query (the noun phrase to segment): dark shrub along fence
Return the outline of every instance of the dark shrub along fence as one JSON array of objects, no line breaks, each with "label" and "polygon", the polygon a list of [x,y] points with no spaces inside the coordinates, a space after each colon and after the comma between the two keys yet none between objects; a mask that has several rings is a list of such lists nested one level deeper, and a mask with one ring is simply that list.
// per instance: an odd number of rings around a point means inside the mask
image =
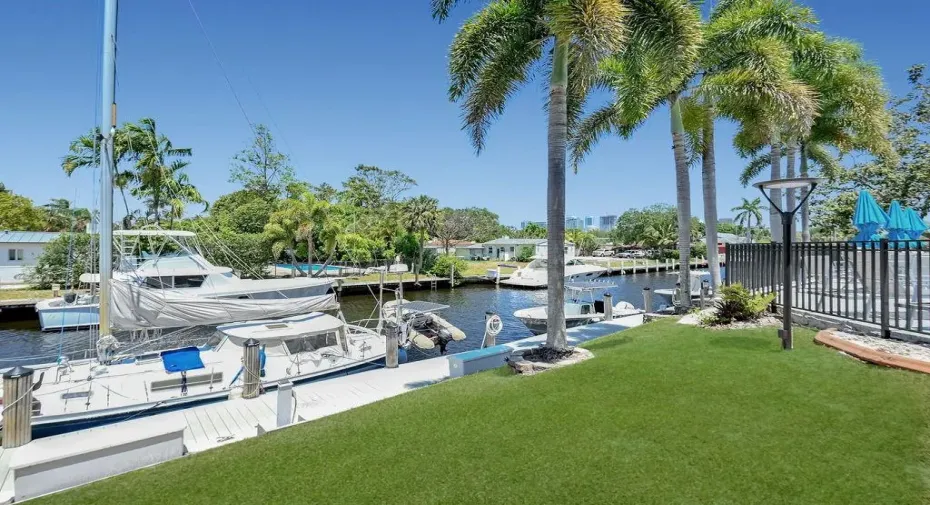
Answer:
[{"label": "dark shrub along fence", "polygon": [[[880,325],[884,336],[889,336],[891,328],[930,334],[930,241],[922,240],[896,241],[882,240],[869,242],[822,242],[798,243],[791,246],[791,284],[793,307],[813,312]],[[765,244],[728,244],[726,251],[726,284],[740,283],[754,293],[776,293],[775,304],[782,304],[784,244],[778,243]]]}]

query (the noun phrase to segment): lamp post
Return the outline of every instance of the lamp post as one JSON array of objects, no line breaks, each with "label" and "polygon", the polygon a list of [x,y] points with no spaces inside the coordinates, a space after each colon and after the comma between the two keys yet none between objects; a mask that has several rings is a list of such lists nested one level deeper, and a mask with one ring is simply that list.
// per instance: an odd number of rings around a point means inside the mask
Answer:
[{"label": "lamp post", "polygon": [[[821,179],[815,178],[802,177],[798,178],[779,179],[760,182],[752,185],[758,188],[765,198],[780,215],[783,227],[783,329],[779,330],[779,336],[782,341],[782,346],[785,351],[793,348],[793,343],[791,323],[792,300],[791,295],[791,250],[794,216],[817,186]],[[769,198],[766,189],[780,189],[790,191],[811,187],[800,200],[794,209],[784,209]]]}]

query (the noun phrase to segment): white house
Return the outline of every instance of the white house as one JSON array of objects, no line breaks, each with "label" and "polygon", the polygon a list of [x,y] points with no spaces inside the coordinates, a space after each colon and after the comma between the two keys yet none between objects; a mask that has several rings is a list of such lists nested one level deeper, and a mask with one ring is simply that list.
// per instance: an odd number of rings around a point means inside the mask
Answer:
[{"label": "white house", "polygon": [[[544,239],[524,239],[504,237],[484,243],[481,255],[492,259],[508,261],[518,256],[522,248],[527,247],[532,248],[532,255],[543,257],[547,256],[547,241]],[[575,256],[575,248],[574,244],[570,242],[566,242],[565,249],[566,258],[571,258]]]},{"label": "white house", "polygon": [[35,265],[38,258],[42,253],[46,244],[60,235],[60,233],[53,232],[0,231],[0,284],[23,284],[23,275]]},{"label": "white house", "polygon": [[[484,248],[482,244],[470,241],[452,240],[449,248],[448,253],[467,260],[475,260],[483,257]],[[432,240],[425,245],[425,249],[432,249],[438,254],[445,254],[446,250],[444,245],[441,240]]]}]

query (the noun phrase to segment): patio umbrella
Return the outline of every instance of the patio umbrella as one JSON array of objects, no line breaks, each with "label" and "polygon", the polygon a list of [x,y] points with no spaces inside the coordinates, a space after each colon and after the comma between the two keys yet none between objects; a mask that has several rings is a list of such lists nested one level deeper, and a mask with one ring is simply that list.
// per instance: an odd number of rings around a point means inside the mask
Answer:
[{"label": "patio umbrella", "polygon": [[909,219],[897,200],[893,200],[889,209],[888,216],[888,221],[886,226],[889,240],[907,240],[911,238],[909,232],[911,224]]},{"label": "patio umbrella", "polygon": [[908,230],[909,238],[916,240],[920,239],[923,233],[928,227],[924,220],[920,216],[913,208],[907,208],[906,213],[909,225]]},{"label": "patio umbrella", "polygon": [[868,191],[863,190],[859,193],[853,217],[853,225],[857,228],[858,232],[852,241],[862,241],[866,242],[878,240],[877,234],[879,229],[886,225],[889,217],[881,207],[877,203]]}]

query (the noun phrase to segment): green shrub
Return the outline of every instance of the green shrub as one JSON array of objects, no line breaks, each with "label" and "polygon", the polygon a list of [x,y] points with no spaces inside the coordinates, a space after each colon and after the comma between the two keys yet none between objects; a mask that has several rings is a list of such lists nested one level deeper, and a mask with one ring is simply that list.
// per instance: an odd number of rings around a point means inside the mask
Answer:
[{"label": "green shrub", "polygon": [[62,288],[69,287],[77,287],[79,283],[79,278],[82,273],[96,271],[98,259],[97,253],[91,256],[90,251],[91,235],[86,233],[62,234],[46,244],[42,253],[37,259],[35,267],[26,276],[26,281],[41,289],[49,289],[53,283],[60,284]]},{"label": "green shrub", "polygon": [[455,265],[455,278],[459,279],[463,277],[468,265],[467,261],[454,255],[439,255],[436,259],[429,272],[434,275],[442,277],[450,276],[452,266]]},{"label": "green shrub", "polygon": [[518,251],[516,256],[514,259],[519,262],[530,262],[534,254],[534,248],[530,246],[521,246]]},{"label": "green shrub", "polygon": [[774,293],[766,295],[753,295],[745,288],[739,283],[728,286],[724,286],[720,290],[723,298],[715,304],[715,313],[704,322],[710,325],[725,325],[733,322],[752,321],[757,320],[763,313],[775,297]]}]

